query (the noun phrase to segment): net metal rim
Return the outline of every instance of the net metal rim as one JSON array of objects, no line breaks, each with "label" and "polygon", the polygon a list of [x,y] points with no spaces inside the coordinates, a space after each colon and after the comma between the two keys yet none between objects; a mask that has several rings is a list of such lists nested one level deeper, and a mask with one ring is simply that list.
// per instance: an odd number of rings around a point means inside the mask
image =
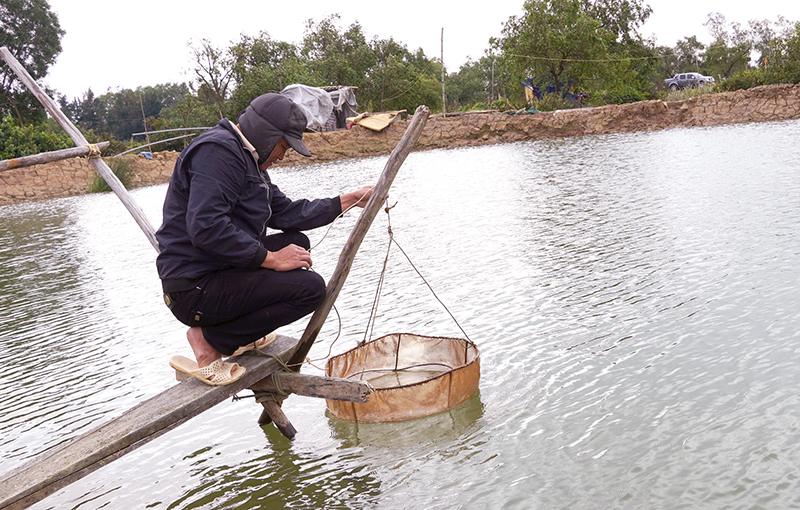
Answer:
[{"label": "net metal rim", "polygon": [[[447,376],[452,373],[463,369],[479,362],[480,353],[476,345],[468,339],[453,337],[422,335],[414,333],[391,333],[363,343],[362,343],[351,349],[335,356],[333,356],[326,362],[326,375],[330,375],[330,368],[332,361],[338,358],[346,356],[371,344],[382,341],[389,337],[408,335],[420,338],[435,340],[444,340],[465,343],[465,352],[474,349],[475,355],[473,359],[461,365],[454,367],[449,367],[449,369],[436,375],[417,382],[384,388],[377,388],[373,391],[383,392],[413,387],[426,384],[431,381]],[[345,378],[349,379],[356,375],[365,373],[365,371],[348,374]],[[381,369],[388,371],[395,371],[392,369]]]}]

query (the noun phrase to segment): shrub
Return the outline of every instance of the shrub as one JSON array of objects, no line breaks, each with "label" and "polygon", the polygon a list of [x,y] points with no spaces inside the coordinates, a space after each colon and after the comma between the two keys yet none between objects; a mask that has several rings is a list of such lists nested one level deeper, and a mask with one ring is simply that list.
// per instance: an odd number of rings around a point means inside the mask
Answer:
[{"label": "shrub", "polygon": [[544,94],[542,98],[536,102],[535,108],[540,111],[551,111],[567,109],[572,109],[581,107],[581,104],[575,100],[565,99],[556,94]]},{"label": "shrub", "polygon": [[[126,188],[130,187],[133,178],[135,173],[134,168],[134,159],[126,157],[119,157],[117,158],[104,158],[104,159],[114,174]],[[95,173],[88,187],[87,191],[91,193],[112,191],[110,187],[106,182],[99,174]]]},{"label": "shrub", "polygon": [[70,139],[53,121],[48,120],[35,125],[30,125],[23,128],[9,115],[0,120],[0,160],[13,158],[74,147],[74,143]]},{"label": "shrub", "polygon": [[747,69],[734,74],[724,81],[720,82],[718,86],[720,91],[732,91],[751,88],[757,86],[768,84],[770,81],[766,72],[762,69]]},{"label": "shrub", "polygon": [[667,91],[665,101],[682,101],[705,94],[711,94],[719,92],[719,87],[716,83],[711,85],[706,85],[702,87],[690,88],[692,87],[674,91]]}]

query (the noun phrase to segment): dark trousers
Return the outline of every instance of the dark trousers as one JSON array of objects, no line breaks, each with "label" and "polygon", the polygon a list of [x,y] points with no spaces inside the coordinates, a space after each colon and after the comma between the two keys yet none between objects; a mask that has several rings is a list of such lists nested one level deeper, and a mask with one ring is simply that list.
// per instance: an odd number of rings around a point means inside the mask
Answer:
[{"label": "dark trousers", "polygon": [[[184,325],[201,327],[206,341],[223,355],[231,355],[238,347],[251,343],[280,327],[289,324],[314,311],[321,303],[325,295],[325,283],[322,277],[316,273],[303,269],[281,272],[263,268],[256,270],[233,268],[209,274],[199,280],[193,290],[169,293],[169,298],[173,301],[172,312]],[[287,232],[266,237],[264,244],[268,251],[277,251],[291,243],[310,249],[310,243],[307,237],[299,232]]]}]

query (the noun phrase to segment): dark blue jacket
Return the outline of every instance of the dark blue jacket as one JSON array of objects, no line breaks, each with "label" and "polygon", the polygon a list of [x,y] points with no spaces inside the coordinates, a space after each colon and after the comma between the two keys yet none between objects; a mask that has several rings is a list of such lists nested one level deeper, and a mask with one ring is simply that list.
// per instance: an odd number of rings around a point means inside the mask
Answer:
[{"label": "dark blue jacket", "polygon": [[[253,157],[234,128],[227,119],[223,119],[218,125],[202,134],[179,155],[171,178],[163,207],[163,223],[156,234],[160,249],[156,264],[159,276],[164,281],[197,279],[211,272],[236,267],[257,269],[264,260],[267,252],[261,241],[268,227],[281,230],[308,230],[331,223],[341,212],[341,203],[338,197],[310,201],[289,199],[271,182],[266,171],[260,171]],[[189,289],[178,289],[173,285],[172,291]]]}]

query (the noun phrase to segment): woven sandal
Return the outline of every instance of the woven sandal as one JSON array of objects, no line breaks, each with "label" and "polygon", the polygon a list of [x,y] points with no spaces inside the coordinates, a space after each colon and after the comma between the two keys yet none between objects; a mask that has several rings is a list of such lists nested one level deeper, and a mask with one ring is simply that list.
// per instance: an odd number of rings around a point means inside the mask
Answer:
[{"label": "woven sandal", "polygon": [[170,358],[170,364],[176,371],[176,378],[180,381],[193,377],[209,385],[216,386],[226,385],[234,382],[241,378],[246,372],[245,368],[235,363],[228,363],[224,362],[219,358],[206,367],[198,367],[196,362],[182,356],[177,355]]},{"label": "woven sandal", "polygon": [[261,338],[255,342],[250,343],[244,346],[239,347],[231,356],[237,356],[241,355],[246,352],[253,350],[259,350],[264,348],[269,345],[275,340],[277,335],[274,331],[265,336]]}]

